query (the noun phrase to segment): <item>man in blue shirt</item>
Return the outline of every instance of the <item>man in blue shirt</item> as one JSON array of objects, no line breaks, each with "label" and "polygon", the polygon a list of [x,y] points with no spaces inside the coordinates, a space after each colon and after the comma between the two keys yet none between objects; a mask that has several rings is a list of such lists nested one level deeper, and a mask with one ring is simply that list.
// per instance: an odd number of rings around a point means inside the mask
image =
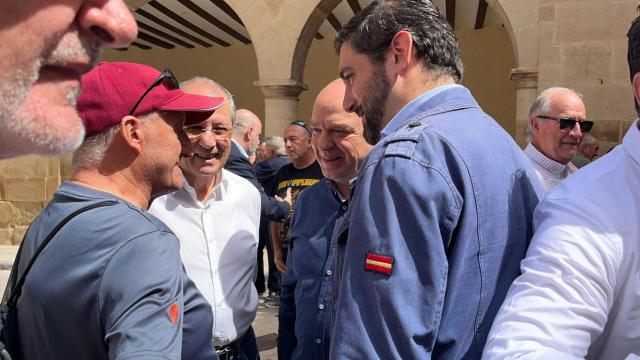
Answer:
[{"label": "man in blue shirt", "polygon": [[286,271],[283,275],[280,302],[278,345],[279,359],[328,359],[329,352],[332,311],[331,293],[333,274],[333,262],[336,244],[332,239],[335,224],[346,212],[349,195],[349,183],[355,176],[357,166],[365,157],[372,146],[365,141],[362,120],[355,114],[345,112],[342,108],[345,86],[341,80],[335,80],[322,90],[317,97],[314,106],[311,121],[313,131],[311,144],[325,179],[306,189],[298,198],[291,225],[291,241]]},{"label": "man in blue shirt", "polygon": [[222,104],[223,99],[182,93],[170,71],[160,72],[148,66],[130,63],[102,63],[82,78],[82,92],[78,99],[78,111],[84,122],[87,137],[74,155],[72,179],[58,187],[52,199],[31,225],[23,241],[18,267],[18,276],[24,273],[28,263],[47,235],[70,214],[86,206],[104,203],[109,205],[84,212],[65,224],[38,257],[26,278],[17,306],[21,356],[26,359],[110,359],[141,358],[186,359],[216,359],[211,334],[213,319],[210,306],[187,276],[182,265],[178,240],[168,227],[146,211],[151,199],[182,187],[183,178],[178,163],[180,157],[192,155],[183,127],[184,123],[196,123],[207,117]]},{"label": "man in blue shirt", "polygon": [[418,0],[375,1],[344,25],[336,38],[335,47],[340,54],[339,69],[346,86],[344,108],[363,116],[371,138],[381,138],[360,167],[349,210],[351,223],[348,236],[339,236],[339,279],[331,358],[401,359],[479,359],[491,324],[511,282],[519,273],[519,265],[532,235],[531,217],[542,190],[536,176],[518,146],[496,122],[482,111],[467,89],[459,85],[462,75],[460,50],[453,30],[430,1]]}]

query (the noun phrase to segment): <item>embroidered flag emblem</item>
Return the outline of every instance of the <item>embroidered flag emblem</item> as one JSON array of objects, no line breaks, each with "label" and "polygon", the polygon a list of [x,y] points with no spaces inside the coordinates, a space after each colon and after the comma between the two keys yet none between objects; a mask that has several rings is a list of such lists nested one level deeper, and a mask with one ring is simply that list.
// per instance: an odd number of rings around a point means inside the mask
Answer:
[{"label": "embroidered flag emblem", "polygon": [[179,315],[179,305],[176,303],[174,303],[170,305],[168,312],[169,318],[171,322],[175,325],[178,325]]},{"label": "embroidered flag emblem", "polygon": [[393,266],[393,257],[367,252],[365,260],[364,269],[367,271],[377,272],[386,275],[391,275]]}]

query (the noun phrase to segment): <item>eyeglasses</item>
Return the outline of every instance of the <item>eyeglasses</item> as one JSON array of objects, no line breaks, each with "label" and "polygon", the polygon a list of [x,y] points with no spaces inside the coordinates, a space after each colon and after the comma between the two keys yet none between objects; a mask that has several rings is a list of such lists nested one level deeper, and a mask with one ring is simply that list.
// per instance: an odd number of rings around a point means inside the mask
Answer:
[{"label": "eyeglasses", "polygon": [[199,125],[194,125],[193,126],[189,126],[183,128],[188,137],[191,139],[199,138],[201,136],[206,133],[210,133],[217,137],[226,137],[231,133],[231,129],[227,127],[222,126],[218,126],[211,128],[204,127]]},{"label": "eyeglasses", "polygon": [[562,130],[569,130],[573,129],[576,123],[578,123],[582,133],[590,132],[594,124],[594,121],[584,120],[578,120],[571,118],[562,118],[544,115],[536,115],[537,118],[543,119],[556,120],[559,124],[559,128]]},{"label": "eyeglasses", "polygon": [[312,134],[312,130],[310,126],[304,122],[300,120],[296,120],[292,122],[291,121],[290,125],[295,125],[303,127],[309,136],[313,135]]},{"label": "eyeglasses", "polygon": [[169,89],[179,89],[179,83],[174,74],[169,69],[165,69],[155,81],[148,87],[135,104],[131,110],[128,115],[132,115],[135,111],[144,98],[150,91],[164,82]]}]

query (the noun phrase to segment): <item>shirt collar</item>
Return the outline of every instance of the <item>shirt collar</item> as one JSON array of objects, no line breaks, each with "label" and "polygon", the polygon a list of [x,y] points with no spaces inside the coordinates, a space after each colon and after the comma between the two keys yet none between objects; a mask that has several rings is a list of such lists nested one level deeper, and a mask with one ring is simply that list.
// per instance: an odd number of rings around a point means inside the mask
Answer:
[{"label": "shirt collar", "polygon": [[636,119],[624,137],[622,143],[625,149],[629,155],[636,163],[640,164],[640,130],[637,125],[640,123],[640,119]]},{"label": "shirt collar", "polygon": [[231,140],[233,145],[235,145],[238,150],[244,157],[248,159],[249,157],[247,153],[243,148],[236,140],[232,138]]},{"label": "shirt collar", "polygon": [[555,161],[549,158],[538,150],[532,143],[529,143],[525,149],[524,152],[528,154],[538,165],[559,178],[563,176],[566,171],[571,171],[574,166],[571,162],[564,164]]},{"label": "shirt collar", "polygon": [[215,186],[209,199],[207,199],[204,203],[200,202],[197,196],[195,189],[188,183],[187,179],[183,177],[183,190],[187,192],[194,202],[201,207],[207,207],[211,201],[223,201],[228,193],[230,184],[227,172],[224,168],[221,171],[221,179],[219,183]]},{"label": "shirt collar", "polygon": [[325,179],[326,183],[327,181],[328,186],[332,191],[341,204],[347,201],[347,199],[343,197],[337,185],[333,180],[326,178]]},{"label": "shirt collar", "polygon": [[381,131],[381,137],[383,138],[393,133],[407,121],[408,115],[414,112],[414,110],[438,94],[448,89],[456,87],[461,87],[461,85],[455,84],[450,84],[438,87],[427,92],[414,99],[403,107]]}]

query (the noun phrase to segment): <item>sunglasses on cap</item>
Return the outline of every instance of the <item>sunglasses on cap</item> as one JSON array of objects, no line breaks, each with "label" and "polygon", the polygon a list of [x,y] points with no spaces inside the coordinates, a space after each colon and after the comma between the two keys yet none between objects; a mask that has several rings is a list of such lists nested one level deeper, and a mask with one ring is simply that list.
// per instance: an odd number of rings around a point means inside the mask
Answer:
[{"label": "sunglasses on cap", "polygon": [[578,123],[582,133],[590,132],[595,122],[588,120],[578,120],[571,118],[563,118],[544,115],[537,115],[535,116],[541,119],[547,119],[557,121],[561,130],[569,130],[573,129],[576,123]]},{"label": "sunglasses on cap", "polygon": [[153,83],[148,87],[135,104],[131,110],[128,115],[133,115],[135,111],[139,105],[145,97],[150,91],[164,82],[169,89],[179,89],[179,83],[177,79],[173,73],[169,69],[165,69]]},{"label": "sunglasses on cap", "polygon": [[296,125],[304,128],[308,135],[311,136],[312,134],[312,130],[310,126],[304,122],[300,120],[296,120],[292,122],[291,121],[290,125]]}]

